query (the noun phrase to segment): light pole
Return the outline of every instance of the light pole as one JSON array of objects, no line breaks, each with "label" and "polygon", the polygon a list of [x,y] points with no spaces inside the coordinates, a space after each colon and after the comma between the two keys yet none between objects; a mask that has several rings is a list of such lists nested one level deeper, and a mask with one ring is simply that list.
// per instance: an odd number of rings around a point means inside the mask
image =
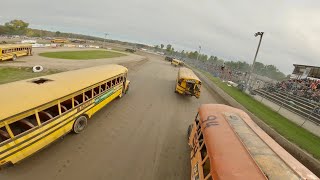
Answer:
[{"label": "light pole", "polygon": [[251,79],[252,74],[254,70],[254,65],[255,67],[256,60],[258,53],[261,43],[264,32],[257,32],[257,34],[256,32],[254,36],[256,36],[254,37],[260,36],[259,44],[258,45],[255,55],[252,66],[251,65],[249,76],[246,83],[246,90],[248,89]]},{"label": "light pole", "polygon": [[106,38],[108,34],[108,33],[103,34],[105,35],[104,41],[103,44],[103,48],[105,48],[105,44]]},{"label": "light pole", "polygon": [[200,44],[199,47],[199,53],[198,51],[197,61],[199,59],[201,48]]}]

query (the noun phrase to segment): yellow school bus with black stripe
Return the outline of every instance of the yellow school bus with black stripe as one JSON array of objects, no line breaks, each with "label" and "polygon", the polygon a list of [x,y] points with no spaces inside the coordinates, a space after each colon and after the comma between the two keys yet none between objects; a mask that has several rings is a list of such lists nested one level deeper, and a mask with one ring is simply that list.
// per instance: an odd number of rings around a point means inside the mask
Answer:
[{"label": "yellow school bus with black stripe", "polygon": [[176,67],[179,66],[183,66],[184,65],[183,61],[177,59],[173,59],[171,62],[171,66],[172,65]]},{"label": "yellow school bus with black stripe", "polygon": [[201,84],[201,80],[196,76],[192,70],[184,67],[183,67],[179,69],[178,76],[176,81],[175,92],[183,95],[190,96],[194,96],[197,98],[201,97],[200,96]]},{"label": "yellow school bus with black stripe", "polygon": [[15,60],[19,57],[23,56],[32,55],[32,45],[30,44],[7,44],[3,45],[0,45],[0,61],[11,60]]},{"label": "yellow school bus with black stripe", "polygon": [[1,109],[0,114],[0,167],[3,167],[14,164],[40,150],[64,135],[70,132],[79,133],[83,131],[87,125],[88,119],[99,110],[115,98],[123,96],[127,91],[130,83],[127,79],[128,69],[119,65],[106,65],[102,66],[89,68],[45,76],[39,78],[24,80],[6,84],[0,85],[0,105]]}]

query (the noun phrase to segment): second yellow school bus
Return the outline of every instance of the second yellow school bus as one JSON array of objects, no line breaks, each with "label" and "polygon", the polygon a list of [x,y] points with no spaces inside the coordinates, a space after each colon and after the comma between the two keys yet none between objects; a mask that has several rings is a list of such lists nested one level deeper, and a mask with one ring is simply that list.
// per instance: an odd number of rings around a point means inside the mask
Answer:
[{"label": "second yellow school bus", "polygon": [[0,116],[0,167],[2,167],[14,164],[40,150],[57,139],[71,131],[75,133],[79,133],[83,131],[87,125],[87,121],[95,113],[115,98],[123,96],[129,88],[129,82],[127,78],[128,69],[119,65],[106,65],[61,73],[57,74],[0,85],[0,105],[1,109]]},{"label": "second yellow school bus", "polygon": [[176,81],[175,92],[181,94],[189,96],[194,96],[197,98],[201,97],[200,96],[201,86],[201,80],[196,76],[192,70],[184,67],[183,67],[179,69],[178,76]]},{"label": "second yellow school bus", "polygon": [[16,60],[18,57],[23,56],[32,55],[32,45],[30,44],[7,44],[3,45],[0,45],[0,61],[11,60]]},{"label": "second yellow school bus", "polygon": [[177,59],[173,59],[171,62],[171,65],[174,65],[175,67],[179,66],[183,66],[184,65],[183,61]]}]

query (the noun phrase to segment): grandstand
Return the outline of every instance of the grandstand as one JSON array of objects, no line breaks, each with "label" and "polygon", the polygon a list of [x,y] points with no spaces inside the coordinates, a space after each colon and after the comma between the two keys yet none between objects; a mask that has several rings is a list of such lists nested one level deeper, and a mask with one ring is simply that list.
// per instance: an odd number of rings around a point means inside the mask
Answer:
[{"label": "grandstand", "polygon": [[254,90],[255,93],[277,104],[298,115],[319,125],[320,125],[320,67],[305,65],[294,64],[294,70],[292,74],[295,79],[292,79],[276,83],[269,84],[269,85],[259,89]]}]

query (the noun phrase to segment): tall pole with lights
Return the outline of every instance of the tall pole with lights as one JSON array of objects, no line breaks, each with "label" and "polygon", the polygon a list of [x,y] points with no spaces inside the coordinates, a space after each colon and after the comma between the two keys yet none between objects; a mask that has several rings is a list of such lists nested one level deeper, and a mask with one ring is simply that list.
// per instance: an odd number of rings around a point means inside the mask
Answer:
[{"label": "tall pole with lights", "polygon": [[255,55],[252,66],[251,65],[249,76],[246,83],[246,89],[248,89],[251,79],[253,71],[254,71],[254,67],[256,62],[256,59],[258,54],[262,39],[264,32],[257,32],[257,34],[256,32],[254,36],[256,36],[254,37],[260,36],[259,44],[258,45]]},{"label": "tall pole with lights", "polygon": [[103,44],[103,48],[105,48],[105,44],[108,33],[104,33],[105,36]]},{"label": "tall pole with lights", "polygon": [[199,53],[198,51],[197,61],[199,59],[201,48],[200,44],[199,47]]}]

